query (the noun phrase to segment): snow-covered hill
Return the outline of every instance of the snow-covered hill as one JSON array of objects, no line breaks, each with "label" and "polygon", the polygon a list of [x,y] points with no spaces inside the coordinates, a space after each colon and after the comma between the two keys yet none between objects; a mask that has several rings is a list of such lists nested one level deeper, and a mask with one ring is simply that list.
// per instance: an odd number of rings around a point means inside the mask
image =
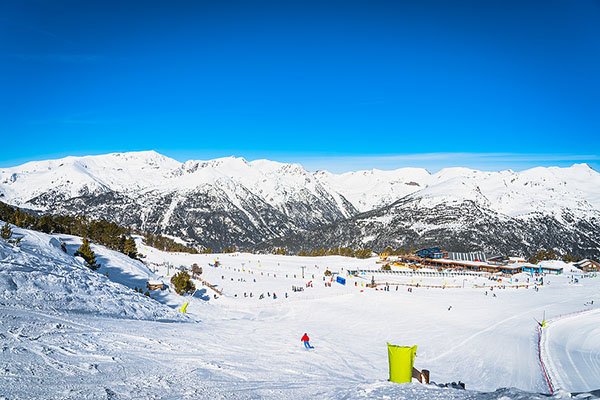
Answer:
[{"label": "snow-covered hill", "polygon": [[[153,275],[141,262],[132,260],[123,255],[100,246],[92,246],[102,267],[97,271],[92,271],[84,265],[83,259],[72,256],[81,243],[80,238],[63,235],[49,235],[34,231],[13,227],[14,238],[21,237],[18,247],[0,239],[0,305],[7,307],[31,309],[43,312],[71,312],[133,319],[156,320],[183,320],[182,315],[171,308],[134,291],[134,287],[143,287],[148,279],[152,279]],[[164,304],[174,300],[165,293],[160,299]],[[67,243],[67,253],[61,251],[61,242]],[[105,276],[108,271],[109,277]]]},{"label": "snow-covered hill", "polygon": [[[314,240],[302,239],[312,231],[329,225],[349,227],[341,237],[325,237],[325,243],[333,245],[404,246],[420,243],[444,244],[454,251],[463,248],[512,249],[522,253],[543,244],[589,256],[599,254],[598,232],[600,217],[600,174],[585,164],[576,164],[569,168],[536,168],[520,172],[509,171],[485,172],[462,168],[448,168],[432,174],[423,169],[405,168],[392,171],[375,170],[333,174],[326,171],[310,172],[298,164],[287,164],[264,160],[249,161],[233,157],[181,163],[151,151],[134,153],[121,153],[36,162],[0,170],[0,200],[21,207],[56,213],[83,214],[98,219],[106,219],[141,230],[174,236],[193,244],[219,249],[229,246],[248,248],[271,239],[295,235],[296,246],[305,248],[317,244]],[[507,245],[489,248],[488,244],[506,238]],[[357,218],[365,226],[358,230],[351,227]]]},{"label": "snow-covered hill", "polygon": [[[499,282],[485,275],[424,276],[403,268],[404,275],[374,274],[378,289],[365,287],[371,275],[348,276],[348,268],[375,269],[378,258],[361,260],[342,257],[302,257],[249,254],[199,254],[167,253],[142,245],[138,238],[138,248],[157,270],[152,273],[143,264],[100,246],[92,246],[103,268],[92,272],[71,255],[81,239],[14,228],[15,236],[23,237],[18,247],[0,239],[0,397],[10,399],[134,399],[145,398],[192,399],[482,399],[547,399],[549,388],[540,367],[535,320],[546,314],[549,319],[598,306],[599,278],[575,272],[578,282],[569,274],[544,276],[543,286],[538,278],[523,273]],[[544,356],[559,390],[553,399],[573,398],[569,392],[599,388],[598,370],[600,341],[595,335],[579,336],[569,326],[594,334],[588,323],[598,323],[598,317],[551,324]],[[205,269],[201,276],[224,293],[220,296],[173,297],[174,304],[189,301],[187,319],[165,304],[158,290],[152,292],[153,300],[129,289],[148,278],[169,279],[166,263],[175,266],[197,263]],[[416,383],[398,384],[389,382],[386,343],[418,346],[415,367],[430,369],[432,382],[466,382],[467,391]],[[324,285],[326,268],[346,277],[346,284]],[[298,339],[307,331],[315,348],[307,351]],[[579,395],[577,399],[597,399],[593,394]],[[67,242],[67,254],[60,249],[59,241]],[[381,290],[385,281],[391,285],[391,291]],[[217,257],[221,266],[207,266]],[[422,286],[406,290],[414,281]],[[292,284],[305,290],[291,292]],[[196,281],[199,291],[208,291]]]}]

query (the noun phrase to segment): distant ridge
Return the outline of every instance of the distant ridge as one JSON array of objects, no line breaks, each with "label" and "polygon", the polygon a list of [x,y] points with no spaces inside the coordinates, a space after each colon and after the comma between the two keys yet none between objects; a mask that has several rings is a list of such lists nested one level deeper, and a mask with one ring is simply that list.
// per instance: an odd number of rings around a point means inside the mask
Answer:
[{"label": "distant ridge", "polygon": [[[501,224],[508,230],[501,235],[514,235],[509,244],[522,252],[547,242],[534,240],[539,236],[557,235],[566,238],[560,244],[564,249],[597,254],[600,241],[596,238],[600,217],[600,174],[585,164],[576,164],[568,168],[540,167],[518,172],[510,171],[486,172],[463,168],[447,168],[433,174],[421,168],[403,168],[391,171],[371,170],[335,174],[325,171],[309,172],[300,165],[263,160],[248,161],[242,158],[228,157],[211,160],[179,162],[153,151],[143,151],[30,162],[16,167],[0,169],[0,199],[6,203],[40,211],[71,214],[84,214],[97,219],[103,218],[146,231],[178,237],[190,244],[218,249],[235,245],[244,250],[257,246],[266,251],[270,240],[293,235],[301,242],[304,234],[357,221],[365,225],[353,233],[353,238],[325,237],[331,244],[378,247],[386,241],[405,244],[441,241],[454,251],[498,251],[502,246],[493,247],[494,239],[484,240],[486,218],[492,231]],[[487,217],[479,220],[476,229],[471,218],[479,213]],[[371,224],[384,235],[374,241]],[[546,245],[560,245],[551,240]],[[293,248],[306,247],[308,242]],[[366,224],[365,214],[372,223]],[[578,245],[568,240],[580,240]],[[401,225],[406,231],[397,231]]]}]

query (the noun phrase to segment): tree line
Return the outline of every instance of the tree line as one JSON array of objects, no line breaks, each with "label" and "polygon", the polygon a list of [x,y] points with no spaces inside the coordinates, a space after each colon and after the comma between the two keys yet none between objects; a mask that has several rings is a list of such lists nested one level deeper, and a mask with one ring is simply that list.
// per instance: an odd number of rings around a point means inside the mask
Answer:
[{"label": "tree line", "polygon": [[[94,220],[81,216],[55,215],[45,215],[40,217],[4,203],[0,201],[0,220],[10,223],[18,227],[35,230],[50,234],[55,233],[79,236],[92,242],[123,253],[132,258],[138,258],[137,248],[134,240],[131,236],[132,230],[114,223],[103,220]],[[175,252],[198,253],[197,249],[183,245],[161,235],[142,233],[147,245],[164,251]],[[83,251],[87,253],[85,246]],[[90,265],[95,265],[93,261]]]},{"label": "tree line", "polygon": [[336,255],[349,257],[360,258],[362,259],[372,257],[372,251],[370,248],[354,250],[354,249],[343,247],[337,247],[328,249],[323,248],[316,250],[311,251],[310,253],[306,251],[302,251],[298,253],[298,256],[311,256],[311,257]]},{"label": "tree line", "polygon": [[553,250],[540,250],[535,254],[528,258],[528,262],[532,264],[536,264],[541,261],[548,260],[561,260],[567,263],[582,261],[581,257],[572,256],[571,254],[566,253],[562,255],[558,253]]},{"label": "tree line", "polygon": [[123,253],[133,258],[137,258],[137,249],[129,228],[121,227],[115,223],[104,220],[92,220],[82,216],[52,215],[46,215],[39,217],[31,213],[25,212],[15,207],[0,202],[0,219],[17,226],[17,227],[35,230],[50,234],[55,233],[73,235],[88,239],[93,242]]},{"label": "tree line", "polygon": [[[156,234],[147,233],[143,233],[144,241],[148,246],[153,247],[159,250],[170,252],[183,252],[193,254],[198,254],[199,252],[196,248],[190,247],[183,244],[179,243],[172,239]],[[210,251],[210,249],[207,249],[201,252],[203,253],[207,251],[206,250]]]}]

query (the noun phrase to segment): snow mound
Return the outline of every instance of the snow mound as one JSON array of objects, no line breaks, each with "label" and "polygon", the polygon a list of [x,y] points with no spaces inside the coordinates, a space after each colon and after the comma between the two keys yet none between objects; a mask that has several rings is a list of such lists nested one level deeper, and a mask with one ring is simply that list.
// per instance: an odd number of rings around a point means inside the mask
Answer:
[{"label": "snow mound", "polygon": [[56,238],[46,234],[13,227],[14,234],[23,237],[18,247],[0,239],[0,305],[18,308],[48,311],[65,311],[122,318],[149,320],[182,320],[185,318],[174,310],[107,278],[103,275],[87,268],[80,259],[63,252],[60,248],[60,243]]}]

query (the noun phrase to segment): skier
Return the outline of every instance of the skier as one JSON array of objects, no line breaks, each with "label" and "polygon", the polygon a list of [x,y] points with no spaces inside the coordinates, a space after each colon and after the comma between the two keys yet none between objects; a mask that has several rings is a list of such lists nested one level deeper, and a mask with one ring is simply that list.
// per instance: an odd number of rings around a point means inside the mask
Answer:
[{"label": "skier", "polygon": [[315,348],[309,344],[309,338],[306,332],[302,337],[301,340],[304,343],[305,347],[305,348],[310,349]]}]

